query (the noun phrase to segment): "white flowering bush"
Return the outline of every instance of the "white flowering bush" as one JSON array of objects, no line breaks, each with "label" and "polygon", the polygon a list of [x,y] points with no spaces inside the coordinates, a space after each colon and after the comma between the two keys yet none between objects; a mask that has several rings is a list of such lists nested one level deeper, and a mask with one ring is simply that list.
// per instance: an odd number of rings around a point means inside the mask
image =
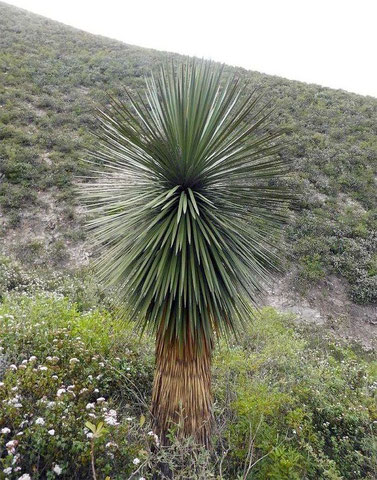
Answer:
[{"label": "white flowering bush", "polygon": [[136,470],[135,458],[142,460],[151,443],[147,426],[140,427],[140,416],[147,409],[152,370],[151,350],[147,341],[142,344],[127,326],[114,323],[108,314],[94,310],[82,314],[65,299],[55,295],[32,298],[25,295],[18,295],[16,300],[6,300],[0,307],[0,336],[1,354],[7,357],[8,365],[0,381],[0,441],[2,446],[0,456],[0,479],[39,478],[83,479],[92,477],[91,462],[92,434],[86,423],[97,425],[101,422],[106,426],[106,434],[95,439],[94,450],[96,469],[100,479],[110,475],[112,479],[122,478]]},{"label": "white flowering bush", "polygon": [[10,257],[0,255],[0,301],[8,292],[17,293],[23,293],[29,295],[44,295],[48,292],[57,295],[69,298],[71,302],[76,304],[78,311],[86,311],[91,308],[98,306],[105,307],[111,307],[112,303],[112,292],[109,290],[104,291],[103,287],[97,282],[95,277],[93,277],[92,270],[88,267],[77,268],[74,273],[68,270],[64,270],[54,269],[50,266],[36,267],[38,266],[28,266],[17,261]]},{"label": "white flowering bush", "polygon": [[27,288],[31,285],[35,283],[34,278],[23,270],[20,265],[9,258],[4,256],[0,256],[0,300],[9,290],[23,290]]}]

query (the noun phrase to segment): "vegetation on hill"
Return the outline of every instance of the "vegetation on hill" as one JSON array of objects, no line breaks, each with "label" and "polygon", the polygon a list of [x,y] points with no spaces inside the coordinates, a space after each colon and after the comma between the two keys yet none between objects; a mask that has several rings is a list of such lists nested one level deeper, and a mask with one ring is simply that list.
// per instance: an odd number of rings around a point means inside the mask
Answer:
[{"label": "vegetation on hill", "polygon": [[[107,309],[97,307],[89,290],[82,301],[74,303],[57,291],[68,288],[58,281],[52,292],[40,285],[28,294],[13,292],[0,305],[0,438],[2,446],[0,456],[0,479],[18,480],[24,474],[29,474],[33,480],[59,478],[80,480],[93,478],[91,462],[93,457],[98,479],[150,479],[158,461],[168,462],[176,479],[203,479],[307,480],[373,480],[377,475],[376,410],[377,364],[375,359],[323,337],[322,332],[298,329],[287,316],[280,315],[272,309],[265,309],[256,317],[237,345],[219,345],[214,356],[214,388],[216,423],[212,439],[213,451],[198,449],[195,456],[184,454],[190,451],[190,443],[175,441],[174,428],[171,433],[172,445],[156,452],[153,446],[160,441],[151,431],[149,414],[153,369],[153,340],[145,335],[141,340],[135,335],[131,324],[120,325]],[[93,438],[92,432],[102,421],[105,429]]]},{"label": "vegetation on hill", "polygon": [[[84,161],[86,147],[90,147],[93,141],[88,131],[93,128],[94,108],[106,102],[108,91],[124,99],[123,86],[135,92],[143,86],[142,77],[171,57],[179,60],[179,56],[140,48],[85,33],[1,3],[0,13],[0,208],[4,216],[2,234],[6,246],[5,251],[33,264],[46,262],[53,266],[77,262],[75,247],[82,244],[84,236],[81,226],[82,217],[75,207],[73,178],[88,171]],[[333,273],[348,280],[350,297],[357,303],[377,303],[377,161],[377,103],[376,99],[227,67],[250,81],[250,89],[260,85],[265,91],[266,99],[277,100],[277,112],[272,122],[286,125],[288,144],[282,154],[294,160],[295,170],[289,181],[290,187],[301,195],[287,232],[287,254],[295,266],[297,284],[303,289]],[[42,228],[36,221],[44,215],[48,220]],[[27,227],[31,234],[17,237],[17,232],[23,232]]]}]

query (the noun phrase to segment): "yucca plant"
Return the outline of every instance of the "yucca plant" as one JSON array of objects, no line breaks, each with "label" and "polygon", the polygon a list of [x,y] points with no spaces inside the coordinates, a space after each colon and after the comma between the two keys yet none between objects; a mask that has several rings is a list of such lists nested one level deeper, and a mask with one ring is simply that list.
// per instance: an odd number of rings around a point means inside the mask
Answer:
[{"label": "yucca plant", "polygon": [[157,434],[165,444],[169,428],[180,420],[181,433],[208,445],[211,425],[211,356],[215,340],[219,335],[232,336],[251,315],[251,308],[258,303],[258,295],[276,263],[277,242],[288,195],[277,186],[276,178],[286,172],[286,163],[276,155],[278,147],[276,141],[282,132],[269,129],[270,106],[261,100],[262,96],[236,77],[224,75],[222,68],[213,63],[189,61],[179,66],[166,66],[146,80],[145,97],[127,92],[126,102],[111,98],[110,107],[100,111],[99,149],[93,153],[93,161],[101,165],[92,180],[84,184],[83,193],[93,215],[89,225],[99,250],[97,269],[103,282],[116,287],[119,302],[128,317],[136,320],[142,331],[149,329],[156,337],[156,362],[151,411]]}]

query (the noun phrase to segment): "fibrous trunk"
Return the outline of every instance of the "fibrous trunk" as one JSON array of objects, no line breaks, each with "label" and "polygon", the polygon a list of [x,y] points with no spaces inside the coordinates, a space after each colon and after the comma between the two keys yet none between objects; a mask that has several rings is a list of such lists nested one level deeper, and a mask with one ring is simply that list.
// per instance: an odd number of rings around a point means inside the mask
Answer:
[{"label": "fibrous trunk", "polygon": [[178,435],[186,437],[191,436],[197,443],[207,446],[209,445],[212,415],[211,374],[211,353],[213,349],[209,346],[203,347],[200,351],[189,341],[179,348],[177,341],[169,341],[163,336],[157,333],[156,344],[156,363],[152,399],[152,416],[154,423],[154,429],[160,439],[162,445],[168,444],[167,434],[170,428],[177,428]]}]

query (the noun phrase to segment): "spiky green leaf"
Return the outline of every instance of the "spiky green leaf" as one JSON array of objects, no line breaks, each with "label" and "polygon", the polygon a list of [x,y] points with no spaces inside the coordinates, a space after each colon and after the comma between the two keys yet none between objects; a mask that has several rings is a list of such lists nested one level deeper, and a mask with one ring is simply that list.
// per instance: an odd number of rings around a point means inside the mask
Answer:
[{"label": "spiky green leaf", "polygon": [[215,332],[225,334],[233,333],[249,313],[250,305],[257,305],[258,296],[276,263],[280,231],[289,197],[276,180],[287,172],[287,165],[277,154],[279,148],[277,141],[282,132],[271,131],[269,120],[272,110],[259,93],[249,91],[249,87],[238,79],[225,77],[221,68],[209,62],[188,61],[185,65],[160,68],[159,74],[146,79],[146,95],[144,99],[127,93],[127,100],[112,99],[110,108],[99,111],[101,126],[98,136],[101,141],[92,159],[100,165],[94,174],[94,180],[83,184],[82,193],[92,215],[89,225],[99,251],[97,266],[100,277],[107,285],[116,285],[120,302],[142,327],[165,332],[167,337],[181,344],[191,336],[198,347],[212,343]]}]

